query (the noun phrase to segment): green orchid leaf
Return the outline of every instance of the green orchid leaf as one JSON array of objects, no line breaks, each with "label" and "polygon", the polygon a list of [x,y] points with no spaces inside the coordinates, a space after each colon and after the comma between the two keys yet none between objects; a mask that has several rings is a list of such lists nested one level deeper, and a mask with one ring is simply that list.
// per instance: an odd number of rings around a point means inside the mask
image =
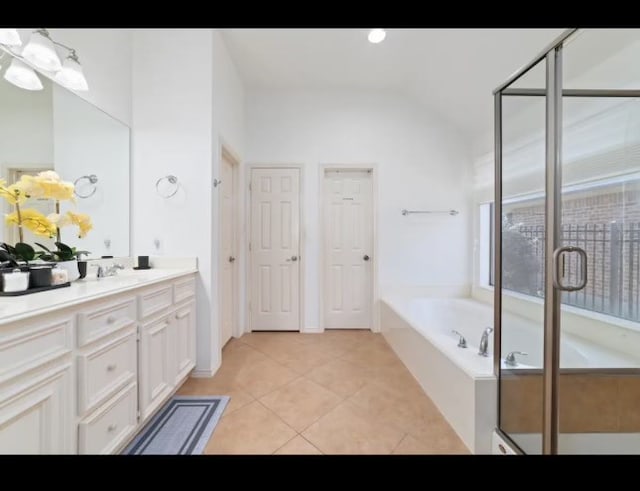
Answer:
[{"label": "green orchid leaf", "polygon": [[50,249],[43,245],[39,243],[34,243],[42,249],[49,253],[51,253]]},{"label": "green orchid leaf", "polygon": [[18,243],[15,245],[16,255],[25,261],[33,261],[35,257],[35,251],[31,245],[24,243]]},{"label": "green orchid leaf", "polygon": [[9,262],[12,266],[17,267],[19,266],[15,259],[6,251],[4,250],[0,250],[0,261],[5,261]]}]

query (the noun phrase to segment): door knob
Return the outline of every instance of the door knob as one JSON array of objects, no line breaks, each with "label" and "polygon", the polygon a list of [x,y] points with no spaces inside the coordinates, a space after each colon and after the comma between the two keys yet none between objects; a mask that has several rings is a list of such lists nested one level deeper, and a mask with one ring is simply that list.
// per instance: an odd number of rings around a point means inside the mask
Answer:
[{"label": "door knob", "polygon": [[370,257],[369,255],[364,255],[363,258],[365,261],[369,261]]},{"label": "door knob", "polygon": [[232,263],[237,259],[235,257],[231,256],[230,256],[228,260],[231,264]]},{"label": "door knob", "polygon": [[298,260],[298,256],[294,256],[296,255],[292,256],[291,257],[291,258],[285,260],[288,262],[292,262],[290,261],[296,262]]}]

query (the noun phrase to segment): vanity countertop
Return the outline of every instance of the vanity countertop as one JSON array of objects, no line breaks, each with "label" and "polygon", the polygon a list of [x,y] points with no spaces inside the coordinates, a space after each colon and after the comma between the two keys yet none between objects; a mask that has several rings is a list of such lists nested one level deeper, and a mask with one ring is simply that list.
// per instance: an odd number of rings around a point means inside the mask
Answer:
[{"label": "vanity countertop", "polygon": [[78,304],[129,291],[198,272],[197,268],[189,267],[179,267],[175,268],[157,268],[139,271],[128,269],[121,271],[115,276],[97,279],[93,276],[73,282],[69,287],[14,297],[0,297],[0,326],[30,317],[40,315],[51,311],[74,306]]}]

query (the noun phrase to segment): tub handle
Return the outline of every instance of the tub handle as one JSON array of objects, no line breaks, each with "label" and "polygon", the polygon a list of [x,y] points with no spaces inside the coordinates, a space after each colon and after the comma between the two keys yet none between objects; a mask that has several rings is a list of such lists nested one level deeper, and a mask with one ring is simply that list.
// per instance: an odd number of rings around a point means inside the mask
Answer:
[{"label": "tub handle", "polygon": [[457,334],[455,335],[459,336],[459,341],[457,346],[461,348],[467,348],[467,344],[466,340],[462,334],[455,330],[452,330],[452,333]]}]

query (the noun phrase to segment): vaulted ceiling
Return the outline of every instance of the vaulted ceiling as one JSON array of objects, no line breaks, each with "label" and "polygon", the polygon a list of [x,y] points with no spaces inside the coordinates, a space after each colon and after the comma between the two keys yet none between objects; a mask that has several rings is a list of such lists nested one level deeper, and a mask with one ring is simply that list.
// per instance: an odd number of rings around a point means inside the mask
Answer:
[{"label": "vaulted ceiling", "polygon": [[368,29],[227,29],[222,32],[247,88],[312,89],[342,88],[359,89],[388,89],[406,94],[454,124],[468,139],[474,139],[491,129],[493,122],[492,90],[506,79],[521,66],[529,61],[564,30],[560,29],[388,29],[385,41],[374,45],[367,41]]}]

